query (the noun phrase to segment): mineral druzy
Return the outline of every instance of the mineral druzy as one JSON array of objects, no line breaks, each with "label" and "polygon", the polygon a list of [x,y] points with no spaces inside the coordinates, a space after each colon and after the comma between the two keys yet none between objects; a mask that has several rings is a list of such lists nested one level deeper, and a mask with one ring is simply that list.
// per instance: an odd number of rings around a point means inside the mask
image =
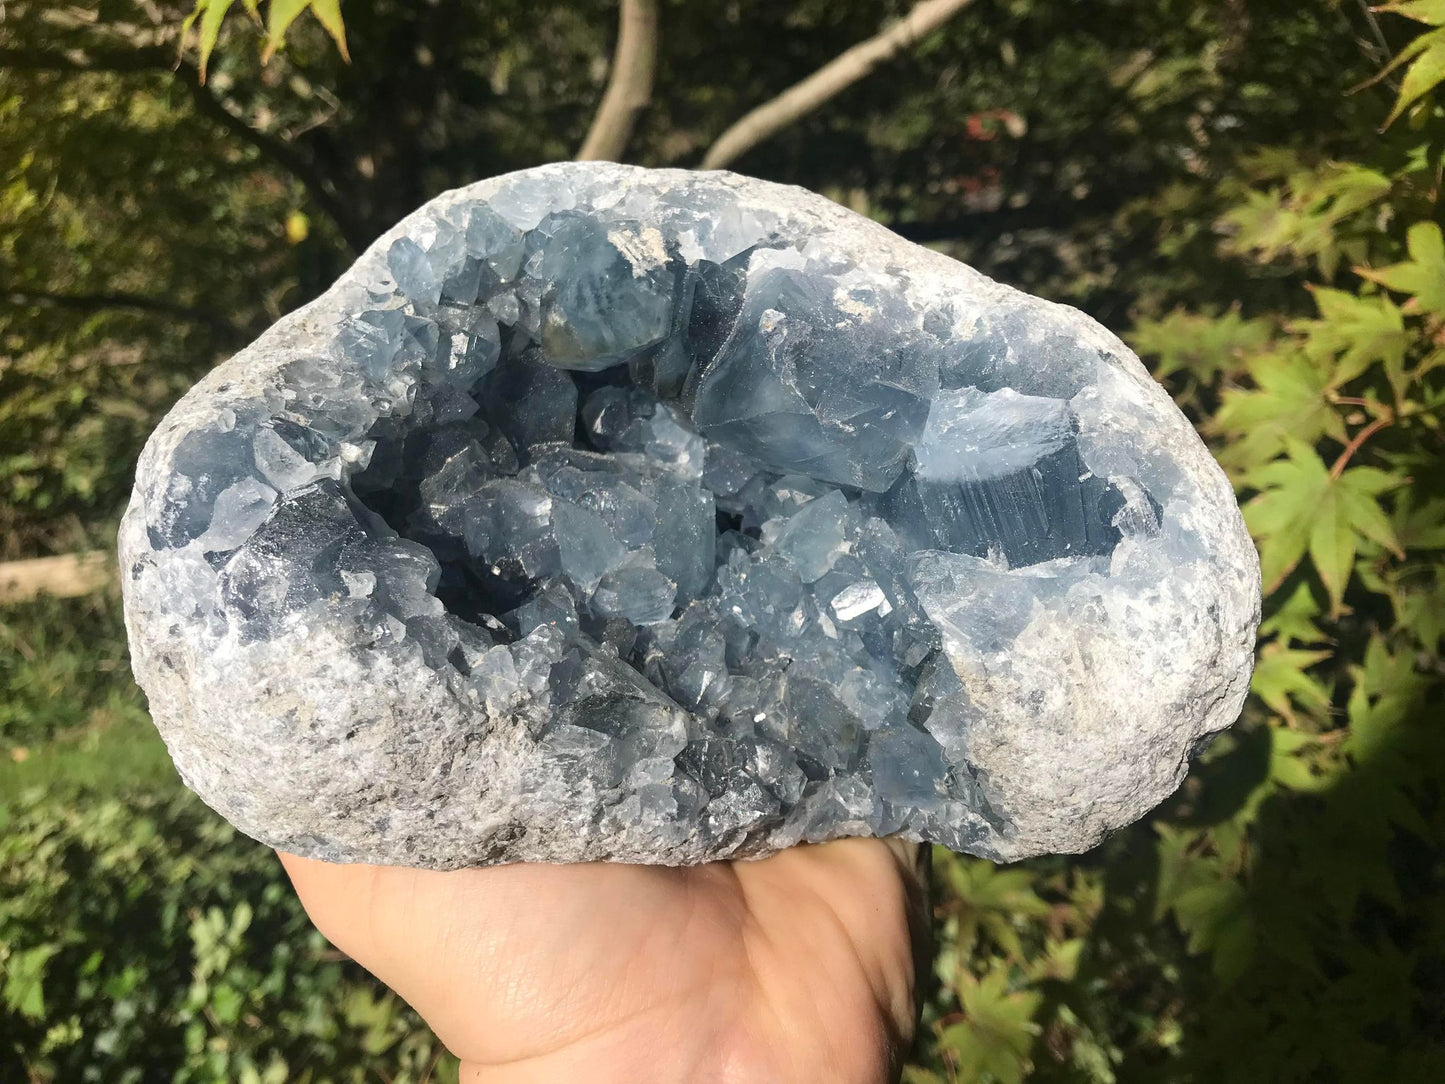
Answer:
[{"label": "mineral druzy", "polygon": [[896,833],[999,859],[1085,849],[1169,795],[1201,742],[1236,718],[1248,681],[1259,598],[1257,562],[1227,482],[1179,411],[1119,341],[1076,311],[1023,295],[804,191],[730,175],[584,164],[531,169],[440,196],[385,235],[323,297],[285,319],[185,395],[146,446],[119,540],[134,666],[183,779],[241,830],[271,845],[311,857],[444,868],[507,861],[608,859],[673,864],[768,853],[801,841]]}]

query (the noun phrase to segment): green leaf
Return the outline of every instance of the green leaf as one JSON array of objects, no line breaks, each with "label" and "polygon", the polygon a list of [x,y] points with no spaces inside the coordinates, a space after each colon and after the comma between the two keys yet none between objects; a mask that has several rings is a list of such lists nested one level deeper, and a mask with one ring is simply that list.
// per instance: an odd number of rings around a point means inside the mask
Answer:
[{"label": "green leaf", "polygon": [[1318,742],[1316,738],[1281,726],[1271,726],[1270,730],[1271,744],[1270,777],[1273,781],[1296,791],[1307,792],[1320,790],[1330,785],[1332,781],[1327,775],[1316,774],[1310,767],[1309,763],[1298,754]]},{"label": "green leaf", "polygon": [[1402,369],[1411,338],[1405,327],[1402,310],[1385,296],[1364,297],[1331,288],[1316,287],[1311,290],[1321,319],[1300,321],[1291,325],[1291,329],[1304,333],[1303,349],[1308,356],[1329,373],[1326,387],[1333,389],[1349,382],[1377,363],[1383,364],[1393,383]]},{"label": "green leaf", "polygon": [[1154,891],[1153,921],[1161,921],[1172,909],[1175,901],[1185,892],[1201,884],[1211,883],[1219,877],[1221,862],[1213,856],[1202,856],[1200,852],[1201,834],[1196,830],[1184,829],[1170,824],[1163,820],[1156,820],[1154,829],[1158,838],[1156,846],[1158,873]]},{"label": "green leaf", "polygon": [[1260,624],[1259,633],[1262,637],[1274,635],[1281,644],[1296,643],[1309,644],[1323,642],[1329,638],[1315,625],[1314,620],[1321,612],[1308,583],[1300,583],[1291,596]]},{"label": "green leaf", "polygon": [[1004,870],[985,860],[959,859],[949,864],[946,876],[958,905],[958,943],[967,950],[973,946],[981,932],[1013,958],[1022,957],[1023,951],[1018,932],[1014,925],[1017,916],[1040,917],[1049,911],[1048,904],[1033,892],[1033,876],[1025,870]]},{"label": "green leaf", "polygon": [[182,25],[182,41],[199,15],[200,19],[199,42],[199,79],[203,84],[207,78],[208,63],[218,39],[219,33],[225,16],[233,5],[234,0],[197,0],[195,7]]},{"label": "green leaf", "polygon": [[1374,270],[1356,268],[1358,274],[1393,291],[1412,295],[1403,310],[1412,313],[1423,311],[1445,316],[1445,240],[1438,225],[1432,222],[1418,222],[1408,230],[1407,243],[1410,260]]},{"label": "green leaf", "polygon": [[266,28],[266,38],[262,54],[262,63],[268,61],[284,42],[285,34],[295,20],[310,5],[310,0],[271,0],[267,15]]},{"label": "green leaf", "polygon": [[1358,467],[1347,470],[1325,487],[1321,495],[1310,533],[1309,550],[1314,565],[1330,596],[1334,615],[1341,612],[1344,590],[1353,570],[1360,537],[1366,538],[1402,557],[1392,525],[1375,498],[1381,493],[1400,484],[1405,480],[1371,467]]},{"label": "green leaf", "polygon": [[253,907],[246,901],[242,899],[237,905],[232,917],[230,928],[230,936],[233,942],[238,942],[241,937],[250,926],[254,916]]},{"label": "green leaf", "polygon": [[1062,981],[1072,981],[1077,975],[1086,945],[1085,938],[1075,938],[1060,942],[1048,941],[1041,969],[1042,974],[1051,979]]},{"label": "green leaf", "polygon": [[1329,657],[1332,652],[1321,650],[1307,651],[1303,650],[1269,647],[1261,652],[1251,679],[1251,689],[1271,710],[1287,720],[1294,720],[1294,705],[1322,711],[1329,706],[1330,699],[1328,691],[1306,672],[1309,667]]},{"label": "green leaf", "polygon": [[1428,687],[1426,679],[1418,673],[1412,651],[1392,652],[1382,637],[1374,635],[1367,644],[1362,665],[1354,669],[1355,682],[1347,707],[1350,730],[1344,749],[1356,757],[1374,760],[1390,751],[1403,735],[1403,728],[1410,726],[1412,710]]},{"label": "green leaf", "polygon": [[1396,100],[1382,127],[1388,127],[1411,105],[1445,79],[1445,28],[1430,31],[1409,43],[1379,75],[1385,75],[1410,58],[1415,58],[1406,71]]},{"label": "green leaf", "polygon": [[1402,0],[1397,3],[1382,5],[1373,9],[1378,12],[1395,14],[1419,22],[1435,26],[1445,25],[1445,0]]},{"label": "green leaf", "polygon": [[1309,554],[1329,595],[1333,614],[1340,613],[1347,583],[1354,565],[1359,539],[1366,538],[1399,555],[1400,548],[1389,520],[1376,501],[1376,495],[1402,481],[1372,467],[1356,467],[1345,472],[1324,490],[1309,537]]},{"label": "green leaf", "polygon": [[25,950],[13,951],[4,963],[5,983],[0,993],[6,1004],[19,1013],[36,1020],[43,1020],[45,1016],[45,1006],[43,994],[43,980],[48,962],[61,948],[56,943],[36,946]]},{"label": "green leaf", "polygon": [[1353,163],[1332,163],[1321,171],[1318,182],[1308,193],[1313,200],[1328,201],[1328,216],[1331,222],[1336,222],[1375,203],[1391,191],[1393,183],[1390,177],[1376,170]]},{"label": "green leaf", "polygon": [[1328,487],[1320,507],[1320,513],[1314,521],[1309,540],[1309,552],[1314,565],[1330,596],[1333,616],[1341,612],[1344,589],[1353,570],[1357,547],[1355,535],[1341,513],[1335,487]]},{"label": "green leaf", "polygon": [[179,36],[182,51],[184,51],[185,43],[193,26],[209,5],[209,0],[196,0],[195,5],[182,22],[180,27]]},{"label": "green leaf", "polygon": [[1257,354],[1267,346],[1273,333],[1272,322],[1262,319],[1244,319],[1234,310],[1218,316],[1208,316],[1176,310],[1160,320],[1142,319],[1136,323],[1129,337],[1130,345],[1143,356],[1158,358],[1153,368],[1155,377],[1161,380],[1177,371],[1185,371],[1202,382],[1208,382],[1221,372],[1235,372],[1241,368],[1243,360]]},{"label": "green leaf", "polygon": [[1417,505],[1408,500],[1398,501],[1393,523],[1396,537],[1403,550],[1434,549],[1445,548],[1445,498],[1435,497]]},{"label": "green leaf", "polygon": [[1401,696],[1408,700],[1416,691],[1423,691],[1424,686],[1413,659],[1408,652],[1392,652],[1384,639],[1377,634],[1371,636],[1366,646],[1363,663],[1356,678],[1360,689],[1370,697]]},{"label": "green leaf", "polygon": [[271,0],[266,22],[266,37],[262,57],[264,63],[284,44],[286,34],[297,18],[308,9],[334,41],[343,59],[349,63],[350,59],[340,0]]},{"label": "green leaf", "polygon": [[1323,276],[1332,279],[1347,239],[1341,232],[1341,223],[1383,199],[1393,188],[1392,178],[1356,163],[1329,163],[1313,169],[1299,169],[1297,156],[1285,156],[1281,162],[1262,170],[1262,179],[1287,175],[1285,187],[1251,192],[1222,219],[1234,237],[1225,246],[1227,250],[1250,254],[1267,261],[1284,254],[1300,257],[1315,256]]},{"label": "green leaf", "polygon": [[1255,944],[1255,926],[1244,887],[1232,878],[1192,889],[1182,894],[1174,905],[1176,919],[1188,938],[1189,951],[1196,953],[1211,952],[1216,975],[1227,983],[1243,973],[1253,956]]},{"label": "green leaf", "polygon": [[1427,653],[1436,654],[1445,636],[1445,579],[1437,568],[1425,577],[1411,576],[1402,583],[1395,585],[1392,595],[1396,627],[1409,633]]},{"label": "green leaf", "polygon": [[1275,456],[1290,438],[1310,445],[1325,436],[1344,442],[1346,429],[1338,411],[1327,398],[1331,385],[1330,373],[1299,353],[1261,355],[1251,363],[1249,371],[1256,388],[1226,390],[1211,428],[1233,439],[1222,449],[1219,457],[1232,467],[1249,469]]},{"label": "green leaf", "polygon": [[1038,992],[1010,992],[1006,968],[998,967],[978,981],[965,980],[958,992],[965,1016],[964,1022],[945,1029],[940,1039],[950,1046],[958,1061],[959,1079],[973,1081],[990,1074],[1002,1084],[1020,1084],[1031,1068],[1029,1055],[1035,1035],[1041,1030],[1032,1018],[1043,998]]},{"label": "green leaf", "polygon": [[1307,551],[1314,526],[1315,511],[1330,481],[1328,470],[1310,445],[1291,440],[1287,457],[1274,460],[1246,476],[1246,484],[1261,490],[1243,509],[1245,521],[1259,545],[1264,591],[1270,594],[1296,566]]},{"label": "green leaf", "polygon": [[245,997],[231,985],[224,983],[218,985],[210,992],[209,1005],[218,1020],[223,1024],[234,1024],[239,1018],[245,1003]]},{"label": "green leaf", "polygon": [[338,50],[344,61],[350,62],[345,30],[340,8],[340,0],[311,0],[311,9],[313,14],[336,43]]},{"label": "green leaf", "polygon": [[1355,467],[1334,478],[1312,447],[1291,439],[1286,458],[1277,459],[1248,475],[1246,482],[1262,491],[1244,507],[1245,521],[1260,544],[1262,572],[1266,591],[1273,591],[1307,551],[1330,597],[1333,615],[1341,611],[1344,590],[1352,572],[1360,538],[1368,539],[1399,555],[1400,547],[1391,523],[1376,500],[1381,493],[1403,483],[1404,479],[1372,467]]}]

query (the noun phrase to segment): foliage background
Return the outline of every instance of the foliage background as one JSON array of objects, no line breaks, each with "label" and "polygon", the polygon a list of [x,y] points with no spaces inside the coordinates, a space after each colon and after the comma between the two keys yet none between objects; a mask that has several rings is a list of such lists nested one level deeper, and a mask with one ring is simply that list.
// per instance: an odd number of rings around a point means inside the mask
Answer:
[{"label": "foliage background", "polygon": [[[1445,1071],[1445,741],[1440,717],[1445,549],[1445,253],[1439,204],[1445,124],[1435,85],[1445,73],[1445,0],[1412,0],[1378,11],[1336,0],[978,0],[945,28],[737,162],[744,172],[807,185],[1023,288],[1081,306],[1129,338],[1205,433],[1235,482],[1262,555],[1267,591],[1254,698],[1167,806],[1089,855],[1001,867],[940,853],[936,859],[937,955],[910,1081],[1442,1081]],[[615,32],[613,5],[591,0],[541,6],[518,0],[347,3],[343,28],[337,2],[9,1],[0,13],[0,561],[110,545],[139,443],[171,401],[215,361],[328,284],[369,238],[443,187],[574,154],[600,95]],[[455,1079],[455,1066],[407,1010],[309,930],[270,853],[239,837],[180,789],[128,674],[117,598],[105,594],[0,608],[0,1079],[22,1081],[407,1081]],[[690,4],[664,3],[657,88],[627,154],[642,164],[693,164],[729,122],[874,31],[903,5],[846,0]]]}]

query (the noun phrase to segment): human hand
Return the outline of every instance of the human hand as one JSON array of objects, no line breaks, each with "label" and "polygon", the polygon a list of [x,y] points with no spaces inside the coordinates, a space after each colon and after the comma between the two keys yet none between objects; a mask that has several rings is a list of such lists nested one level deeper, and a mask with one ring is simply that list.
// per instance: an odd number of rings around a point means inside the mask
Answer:
[{"label": "human hand", "polygon": [[597,863],[574,865],[521,864],[447,872],[325,863],[284,854],[280,856],[310,917],[324,936],[408,1000],[462,1063],[462,1084],[581,1081],[591,1084],[740,1084],[818,1081],[866,1084],[896,1079],[914,1030],[915,963],[926,937],[925,849],[897,840],[853,839],[791,849],[764,860],[674,868]]}]

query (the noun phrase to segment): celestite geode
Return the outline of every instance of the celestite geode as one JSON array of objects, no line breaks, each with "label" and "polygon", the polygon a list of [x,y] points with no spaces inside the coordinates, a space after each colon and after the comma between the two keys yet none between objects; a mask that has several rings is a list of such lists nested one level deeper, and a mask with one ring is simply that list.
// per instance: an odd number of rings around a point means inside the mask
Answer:
[{"label": "celestite geode", "polygon": [[1180,413],[1123,344],[1079,312],[1016,292],[805,191],[735,176],[587,163],[526,170],[440,196],[383,236],[331,289],[204,378],[168,415],[146,446],[119,542],[135,671],[184,781],[244,832],[278,848],[319,858],[445,868],[507,861],[608,859],[673,864],[765,854],[801,841],[896,833],[999,859],[1088,848],[1174,791],[1201,741],[1236,719],[1248,682],[1259,602],[1258,565],[1227,481]]}]

